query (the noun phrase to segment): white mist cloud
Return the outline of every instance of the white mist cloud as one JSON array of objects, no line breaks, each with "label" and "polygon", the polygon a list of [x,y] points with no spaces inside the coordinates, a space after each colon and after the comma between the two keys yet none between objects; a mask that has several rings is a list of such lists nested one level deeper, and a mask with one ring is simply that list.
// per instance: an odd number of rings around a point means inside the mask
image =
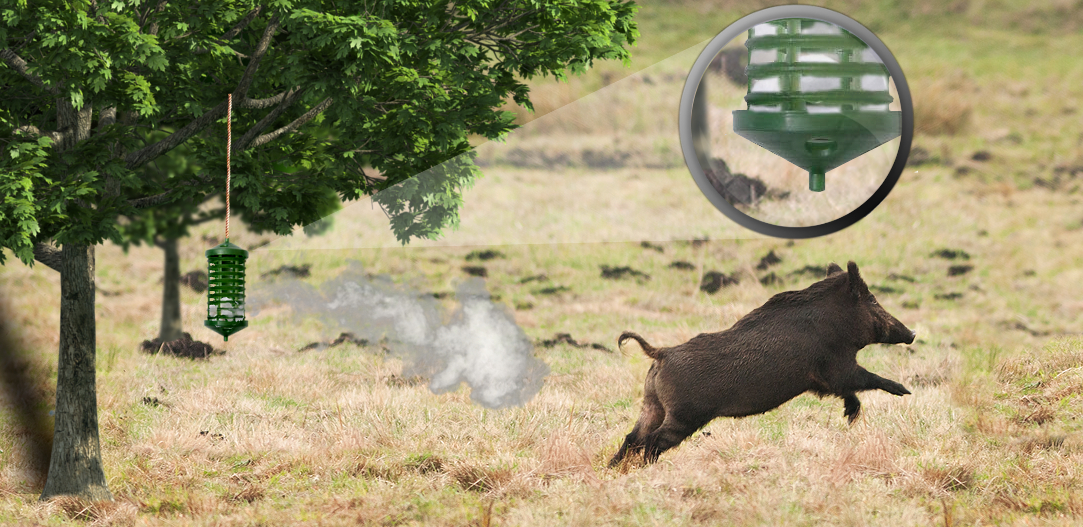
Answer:
[{"label": "white mist cloud", "polygon": [[338,278],[326,281],[320,289],[295,279],[258,284],[250,293],[248,302],[253,317],[263,307],[277,303],[290,304],[296,317],[316,315],[327,324],[373,342],[386,337],[389,349],[404,360],[404,376],[420,375],[430,379],[430,389],[437,394],[453,390],[463,381],[471,387],[471,399],[491,409],[525,404],[539,391],[549,370],[547,365],[533,356],[533,345],[505,307],[493,303],[482,279],[474,278],[463,283],[455,294],[460,306],[451,314],[449,322],[443,323],[444,313],[431,295],[396,286],[385,276],[367,278],[359,262],[353,262]]}]

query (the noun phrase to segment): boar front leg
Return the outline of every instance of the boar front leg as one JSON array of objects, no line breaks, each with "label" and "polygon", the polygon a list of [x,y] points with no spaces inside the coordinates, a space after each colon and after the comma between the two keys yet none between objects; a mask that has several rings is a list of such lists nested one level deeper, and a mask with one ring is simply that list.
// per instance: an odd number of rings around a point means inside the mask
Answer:
[{"label": "boar front leg", "polygon": [[853,423],[860,413],[861,404],[856,395],[856,391],[863,391],[879,389],[898,396],[912,393],[899,383],[872,373],[860,366],[855,366],[848,379],[844,381],[838,394],[844,399],[844,416],[848,418],[849,425]]},{"label": "boar front leg", "polygon": [[901,384],[895,381],[881,377],[864,369],[863,367],[857,366],[851,378],[853,387],[855,391],[871,390],[879,389],[898,396],[906,395],[911,393]]}]

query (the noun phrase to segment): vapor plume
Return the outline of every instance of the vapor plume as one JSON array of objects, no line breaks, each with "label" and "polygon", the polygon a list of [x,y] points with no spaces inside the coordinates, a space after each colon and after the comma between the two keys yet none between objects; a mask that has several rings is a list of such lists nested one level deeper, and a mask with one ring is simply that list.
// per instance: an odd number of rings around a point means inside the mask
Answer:
[{"label": "vapor plume", "polygon": [[339,277],[328,281],[318,288],[296,279],[279,280],[260,283],[251,289],[248,301],[251,316],[257,315],[259,310],[274,304],[285,304],[291,307],[295,317],[316,316],[336,331],[348,331],[371,342],[384,340],[389,351],[404,360],[404,376],[420,375],[430,380],[429,387],[436,394],[454,390],[464,381],[471,387],[471,399],[487,408],[501,408],[525,404],[539,391],[549,370],[547,365],[533,356],[533,345],[505,307],[493,302],[481,279],[473,278],[461,284],[455,294],[459,305],[448,317],[432,295],[396,285],[386,276],[368,277],[359,262],[352,262]]}]

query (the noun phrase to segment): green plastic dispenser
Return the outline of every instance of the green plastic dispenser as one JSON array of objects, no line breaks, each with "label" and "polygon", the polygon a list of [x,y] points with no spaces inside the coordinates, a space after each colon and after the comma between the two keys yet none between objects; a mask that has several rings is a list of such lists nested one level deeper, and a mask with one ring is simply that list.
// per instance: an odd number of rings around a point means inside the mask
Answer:
[{"label": "green plastic dispenser", "polygon": [[747,109],[733,112],[734,132],[809,172],[809,188],[813,191],[824,191],[827,172],[901,135],[901,112],[888,110],[893,99],[888,91],[889,75],[887,69],[876,54],[860,39],[838,26],[824,21],[808,19],[779,19],[750,28],[746,46],[749,51]]},{"label": "green plastic dispenser", "polygon": [[209,283],[208,292],[208,311],[205,326],[222,335],[227,342],[230,335],[248,326],[244,313],[245,290],[245,268],[248,252],[233,244],[227,239],[222,244],[207,251]]}]

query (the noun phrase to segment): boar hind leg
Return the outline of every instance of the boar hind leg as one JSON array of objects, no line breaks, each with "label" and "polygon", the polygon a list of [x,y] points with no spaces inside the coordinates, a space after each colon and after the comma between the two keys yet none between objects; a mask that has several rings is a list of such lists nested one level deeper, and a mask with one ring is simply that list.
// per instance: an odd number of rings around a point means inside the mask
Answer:
[{"label": "boar hind leg", "polygon": [[653,393],[648,393],[645,397],[640,417],[633,429],[625,438],[623,445],[609,463],[609,467],[616,467],[626,455],[630,453],[635,454],[643,450],[646,438],[662,424],[665,416],[664,408]]},{"label": "boar hind leg", "polygon": [[668,416],[659,428],[646,437],[644,451],[644,458],[647,463],[651,463],[656,462],[661,453],[680,444],[683,440],[692,435],[699,426],[690,426]]}]

